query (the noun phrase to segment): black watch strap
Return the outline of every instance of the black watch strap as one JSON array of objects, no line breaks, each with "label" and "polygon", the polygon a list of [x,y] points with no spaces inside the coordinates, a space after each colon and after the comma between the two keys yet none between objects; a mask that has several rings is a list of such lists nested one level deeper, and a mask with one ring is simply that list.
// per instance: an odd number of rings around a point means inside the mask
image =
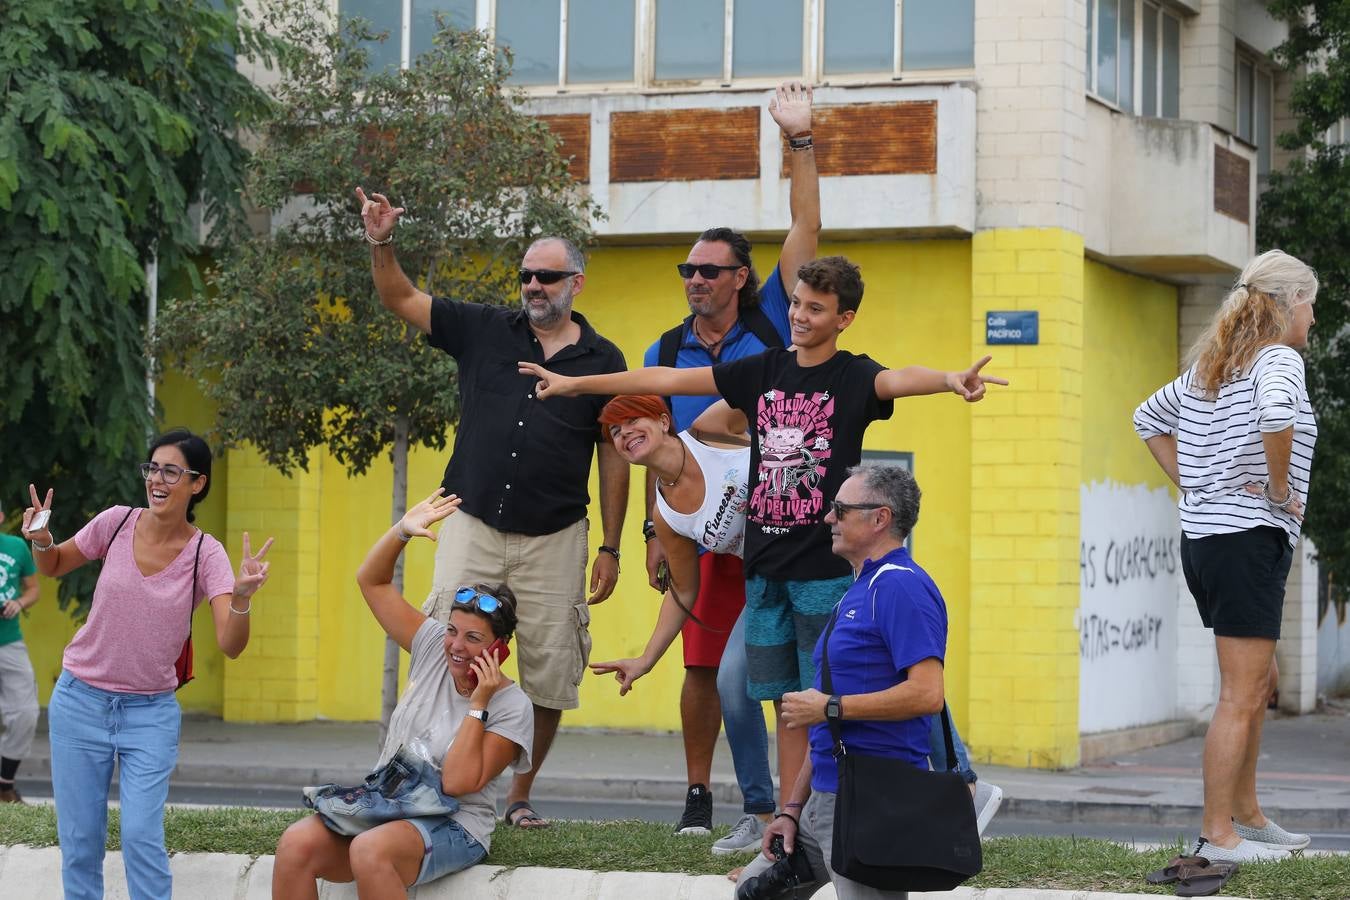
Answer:
[{"label": "black watch strap", "polygon": [[832,695],[827,701],[825,711],[827,720],[838,721],[842,720],[842,710],[841,695]]}]

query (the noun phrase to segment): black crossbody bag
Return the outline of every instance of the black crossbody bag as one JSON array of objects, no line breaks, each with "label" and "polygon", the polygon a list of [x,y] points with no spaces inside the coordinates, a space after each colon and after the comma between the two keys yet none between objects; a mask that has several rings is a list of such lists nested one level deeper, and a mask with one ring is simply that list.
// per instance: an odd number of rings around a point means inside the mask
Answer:
[{"label": "black crossbody bag", "polygon": [[[924,771],[903,760],[847,751],[838,721],[827,720],[833,741],[839,781],[834,819],[831,867],[837,874],[877,889],[900,891],[950,891],[981,871],[982,853],[971,792],[959,772],[948,711],[944,703],[942,716],[949,771]],[[821,682],[827,694],[834,695],[827,648],[839,613],[836,605],[822,643]]]}]

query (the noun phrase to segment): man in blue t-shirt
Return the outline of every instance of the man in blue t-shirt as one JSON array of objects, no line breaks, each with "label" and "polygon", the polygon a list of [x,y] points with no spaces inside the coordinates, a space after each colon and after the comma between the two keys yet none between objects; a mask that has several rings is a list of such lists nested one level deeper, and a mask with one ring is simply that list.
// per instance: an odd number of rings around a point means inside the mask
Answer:
[{"label": "man in blue t-shirt", "polygon": [[[0,736],[0,803],[23,803],[14,781],[17,770],[30,749],[39,716],[38,696],[34,671],[21,632],[19,615],[39,600],[39,588],[35,565],[27,543],[16,535],[0,534],[0,722],[4,723]],[[0,524],[4,521],[4,511],[0,507]]]},{"label": "man in blue t-shirt", "polygon": [[[910,556],[903,543],[919,517],[920,491],[911,474],[901,467],[867,464],[851,468],[825,515],[834,553],[850,563],[855,579],[835,609],[830,625],[815,647],[815,687],[782,696],[782,721],[790,729],[810,728],[810,752],[780,816],[770,824],[762,841],[763,853],[745,869],[740,880],[754,877],[773,864],[768,856],[771,838],[781,834],[786,851],[802,849],[821,883],[828,877],[841,900],[907,896],[858,884],[835,873],[830,866],[838,774],[828,720],[839,723],[842,742],[849,751],[905,760],[917,768],[928,769],[930,717],[944,709],[943,665],[948,626],[945,602],[931,578]],[[828,641],[832,696],[824,693],[820,667],[824,642]],[[803,886],[808,896],[815,886]]]},{"label": "man in blue t-shirt", "polygon": [[[789,145],[790,225],[776,266],[761,286],[751,258],[751,245],[744,235],[726,226],[704,230],[678,268],[690,315],[648,347],[643,365],[696,368],[739,359],[791,344],[787,297],[796,284],[798,267],[815,257],[821,225],[819,183],[811,136],[812,88],[791,81],[780,86],[767,107]],[[745,584],[741,559],[736,555],[703,553],[700,557],[700,585],[693,612],[709,629],[689,620],[682,631],[685,672],[680,708],[689,786],[685,812],[675,830],[687,834],[707,834],[712,824],[711,796],[707,788],[718,730],[724,722],[743,801],[743,815],[730,834],[713,844],[713,853],[724,854],[754,850],[775,806],[762,707],[746,691],[746,654],[741,613],[745,603]],[[670,397],[675,431],[684,431],[718,398],[710,395]],[[647,477],[645,536],[649,582],[660,590],[657,571],[665,556],[650,524],[655,484]]]}]

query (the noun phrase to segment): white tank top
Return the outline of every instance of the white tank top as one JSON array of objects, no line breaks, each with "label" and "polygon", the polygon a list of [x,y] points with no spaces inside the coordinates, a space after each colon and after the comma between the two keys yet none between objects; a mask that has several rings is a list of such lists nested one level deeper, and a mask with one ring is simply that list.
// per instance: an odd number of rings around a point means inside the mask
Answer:
[{"label": "white tank top", "polygon": [[742,555],[745,523],[745,510],[749,495],[748,476],[750,449],[723,449],[708,446],[682,431],[679,436],[703,473],[705,492],[703,503],[695,512],[688,514],[678,513],[670,507],[658,488],[656,502],[661,515],[673,531],[716,553]]}]

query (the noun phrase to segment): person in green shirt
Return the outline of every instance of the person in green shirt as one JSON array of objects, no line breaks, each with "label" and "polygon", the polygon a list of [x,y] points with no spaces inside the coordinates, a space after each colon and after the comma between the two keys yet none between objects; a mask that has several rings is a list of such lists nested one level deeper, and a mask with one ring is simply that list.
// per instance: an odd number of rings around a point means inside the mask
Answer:
[{"label": "person in green shirt", "polygon": [[[0,803],[23,803],[15,784],[15,778],[22,759],[29,752],[39,716],[36,679],[20,629],[19,613],[29,608],[39,600],[39,590],[35,564],[27,544],[17,536],[0,533],[0,726]],[[4,510],[0,507],[0,525],[4,520]]]}]

